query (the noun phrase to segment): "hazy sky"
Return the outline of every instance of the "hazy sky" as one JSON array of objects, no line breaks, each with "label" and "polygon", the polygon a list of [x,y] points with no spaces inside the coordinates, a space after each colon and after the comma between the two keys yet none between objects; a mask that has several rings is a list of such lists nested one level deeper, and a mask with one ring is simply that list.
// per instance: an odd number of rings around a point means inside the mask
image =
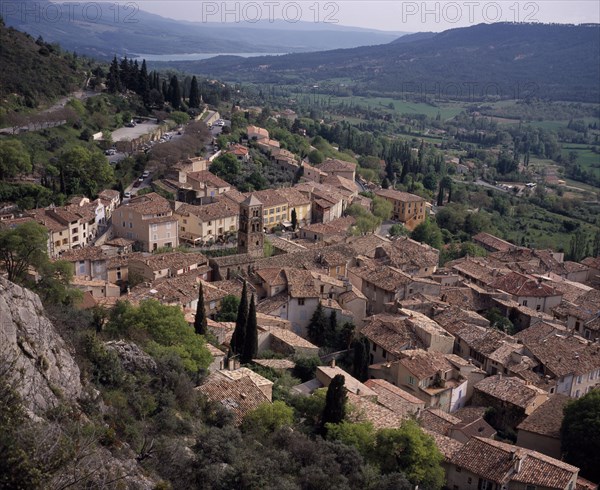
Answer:
[{"label": "hazy sky", "polygon": [[298,20],[313,22],[365,27],[386,30],[415,32],[420,31],[440,31],[455,27],[462,27],[484,22],[515,21],[528,21],[566,23],[600,23],[600,2],[595,0],[486,1],[482,0],[438,1],[411,1],[391,0],[387,1],[347,0],[328,1],[306,0],[293,1],[281,0],[232,1],[172,0],[137,0],[136,4],[143,10],[176,19],[204,22],[222,21],[244,23],[252,23],[258,20],[283,19],[291,23]]}]

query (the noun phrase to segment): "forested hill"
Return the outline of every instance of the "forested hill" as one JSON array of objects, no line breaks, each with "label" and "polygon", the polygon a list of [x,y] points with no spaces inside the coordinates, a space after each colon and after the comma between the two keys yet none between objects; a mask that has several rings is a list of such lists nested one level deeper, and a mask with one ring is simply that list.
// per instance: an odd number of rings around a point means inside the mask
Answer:
[{"label": "forested hill", "polygon": [[79,58],[71,53],[63,53],[58,45],[46,43],[41,40],[36,40],[29,35],[5,26],[0,18],[0,107],[6,109],[10,108],[14,109],[20,106],[35,107],[39,104],[66,95],[82,86],[85,81],[87,60]]},{"label": "forested hill", "polygon": [[377,92],[382,93],[427,92],[441,95],[469,97],[471,91],[510,98],[539,97],[560,100],[598,101],[600,94],[600,69],[598,61],[600,50],[600,25],[519,24],[497,23],[449,30],[432,36],[411,36],[383,45],[302,54],[244,59],[232,57],[223,57],[199,62],[171,63],[183,70],[232,80],[280,83],[314,83],[338,78],[349,84],[356,93]]}]

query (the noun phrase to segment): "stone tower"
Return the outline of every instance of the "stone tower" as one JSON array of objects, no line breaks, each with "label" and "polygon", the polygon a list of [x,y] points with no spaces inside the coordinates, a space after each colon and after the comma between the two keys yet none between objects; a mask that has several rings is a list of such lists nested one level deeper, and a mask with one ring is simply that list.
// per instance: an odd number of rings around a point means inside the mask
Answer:
[{"label": "stone tower", "polygon": [[264,257],[263,244],[264,240],[263,231],[263,204],[253,194],[240,204],[239,226],[238,235],[238,254],[248,254],[253,257],[260,258]]}]

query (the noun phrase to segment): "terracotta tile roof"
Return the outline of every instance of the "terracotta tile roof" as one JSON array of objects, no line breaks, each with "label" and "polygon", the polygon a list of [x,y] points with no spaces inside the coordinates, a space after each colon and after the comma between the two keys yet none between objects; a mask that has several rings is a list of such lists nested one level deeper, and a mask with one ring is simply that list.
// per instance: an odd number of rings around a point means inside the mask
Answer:
[{"label": "terracotta tile roof", "polygon": [[466,257],[468,258],[459,259],[446,264],[446,267],[450,267],[451,269],[468,278],[477,280],[485,284],[487,284],[495,280],[499,270],[490,266],[488,263],[484,262],[480,259],[475,259]]},{"label": "terracotta tile roof", "polygon": [[507,402],[524,409],[528,408],[538,395],[543,394],[543,391],[533,386],[527,384],[522,380],[518,378],[499,375],[492,375],[480,381],[473,387],[479,391],[502,401]]},{"label": "terracotta tile roof", "polygon": [[105,189],[98,194],[98,197],[110,200],[120,198],[120,192],[116,190],[109,189]]},{"label": "terracotta tile roof", "polygon": [[254,264],[255,269],[278,267],[283,268],[300,268],[315,270],[347,264],[354,256],[354,252],[350,247],[340,244],[293,252],[256,260]]},{"label": "terracotta tile roof", "polygon": [[598,490],[598,485],[581,477],[578,477],[576,483],[575,490]]},{"label": "terracotta tile roof", "polygon": [[516,297],[538,297],[561,296],[559,291],[530,276],[514,272],[512,272],[504,276],[497,278],[488,285],[492,288],[504,291]]},{"label": "terracotta tile roof", "polygon": [[258,269],[255,273],[258,277],[270,287],[279,285],[284,287],[286,284],[286,279],[283,273],[283,269],[279,268],[266,268],[262,269]]},{"label": "terracotta tile roof", "polygon": [[337,159],[330,158],[326,160],[318,166],[319,170],[326,172],[330,172],[343,171],[341,172],[355,171],[357,165],[354,163],[344,161]]},{"label": "terracotta tile roof", "polygon": [[472,241],[478,242],[488,247],[495,249],[495,251],[502,251],[504,252],[509,251],[517,247],[513,244],[507,241],[501,239],[495,236],[485,232],[480,232],[472,237]]},{"label": "terracotta tile roof", "polygon": [[261,366],[269,368],[276,370],[290,370],[294,368],[296,364],[294,361],[287,359],[253,359],[252,362]]},{"label": "terracotta tile roof", "polygon": [[487,410],[487,407],[475,406],[467,406],[459,409],[452,414],[458,418],[464,423],[469,423],[481,418],[483,418]]},{"label": "terracotta tile roof", "polygon": [[294,241],[279,237],[275,235],[269,237],[269,240],[273,246],[273,247],[283,251],[287,253],[297,251],[306,250],[306,247],[301,244]]},{"label": "terracotta tile roof", "polygon": [[442,435],[449,436],[452,428],[454,426],[461,423],[461,420],[441,410],[432,408],[428,408],[420,412],[418,422],[424,428]]},{"label": "terracotta tile roof", "polygon": [[361,334],[366,337],[372,342],[381,347],[394,356],[398,357],[403,350],[422,346],[422,343],[411,328],[406,324],[404,320],[395,316],[387,314],[379,314],[367,318],[366,323],[361,330]]},{"label": "terracotta tile roof", "polygon": [[[372,390],[338,366],[317,366],[317,378],[321,380],[321,374],[330,381],[337,375],[341,375],[344,376],[345,382],[345,387],[348,392],[364,397],[369,397],[376,400],[377,393]],[[328,386],[329,382],[325,384]]]},{"label": "terracotta tile roof", "polygon": [[261,137],[265,138],[269,138],[269,131],[263,128],[251,125],[247,127],[246,131],[248,135],[249,134],[253,133],[258,135]]},{"label": "terracotta tile roof", "polygon": [[416,413],[419,409],[424,407],[424,402],[408,392],[382,379],[369,379],[364,384],[377,393],[377,403],[385,407],[403,417],[407,417],[412,414]]},{"label": "terracotta tile roof", "polygon": [[358,186],[355,181],[353,181],[339,175],[329,175],[323,179],[322,178],[322,183],[326,184],[331,185],[342,190],[353,193],[357,193],[359,190]]},{"label": "terracotta tile roof", "polygon": [[401,286],[405,286],[413,282],[413,278],[411,276],[396,268],[387,266],[381,266],[363,265],[365,266],[353,267],[349,270],[364,281],[374,285],[379,288],[389,292],[396,292]]},{"label": "terracotta tile roof", "polygon": [[237,380],[245,378],[250,378],[257,387],[272,386],[274,383],[270,380],[257,373],[246,367],[242,367],[232,370],[224,369],[217,371],[216,375],[223,377],[230,380]]},{"label": "terracotta tile roof", "polygon": [[347,217],[338,218],[326,223],[316,223],[305,226],[300,229],[301,232],[306,231],[314,233],[327,235],[328,234],[340,234],[347,235],[356,221],[354,217],[349,216]]},{"label": "terracotta tile roof", "polygon": [[295,188],[291,187],[286,187],[284,188],[276,189],[277,194],[279,194],[288,203],[289,209],[297,206],[305,206],[310,204],[310,199],[304,194]]},{"label": "terracotta tile roof", "polygon": [[356,237],[354,236],[346,238],[346,243],[355,251],[356,255],[363,255],[371,258],[375,258],[375,252],[378,247],[391,243],[391,241],[385,238],[375,234],[370,234],[368,235],[360,236]]},{"label": "terracotta tile roof", "polygon": [[168,217],[172,214],[172,210],[169,201],[156,193],[151,193],[132,198],[129,203],[123,205],[118,209],[123,209],[123,211],[133,211],[145,216],[165,213]]},{"label": "terracotta tile roof", "polygon": [[225,200],[221,200],[216,202],[199,206],[188,204],[183,204],[176,210],[176,214],[183,216],[193,215],[199,218],[203,222],[234,217],[237,217],[239,213],[239,207]]},{"label": "terracotta tile roof", "polygon": [[497,433],[495,429],[485,421],[483,417],[467,422],[461,421],[452,428],[453,434],[455,431],[460,432],[469,438],[478,437],[493,438]]},{"label": "terracotta tile roof", "polygon": [[[165,304],[177,304],[182,306],[191,302],[198,298],[198,282],[200,281],[198,271],[191,271],[190,273],[168,278],[158,280],[149,285],[145,283],[140,284],[131,289],[127,299],[133,303],[137,303],[147,299],[154,299]],[[208,288],[204,287],[205,301]]]},{"label": "terracotta tile roof", "polygon": [[422,380],[434,376],[440,372],[444,373],[452,370],[453,366],[446,358],[443,354],[433,351],[426,351],[422,349],[414,349],[410,350],[405,350],[401,352],[399,361],[410,373],[414,375],[417,380]]},{"label": "terracotta tile roof", "polygon": [[517,427],[517,429],[547,436],[558,439],[560,436],[560,430],[563,419],[563,409],[572,398],[561,394],[551,394],[547,400],[522,422]]},{"label": "terracotta tile roof", "polygon": [[231,187],[231,184],[230,184],[214,174],[207,170],[202,170],[204,171],[190,172],[187,175],[188,179],[192,179],[205,184],[208,186],[219,188],[224,188]]},{"label": "terracotta tile roof", "polygon": [[600,345],[596,343],[590,344],[582,338],[566,334],[552,333],[542,338],[540,337],[534,339],[528,340],[525,345],[535,358],[544,366],[545,370],[550,372],[557,377],[565,376],[570,374],[579,375],[585,375],[600,368]]},{"label": "terracotta tile roof", "polygon": [[71,262],[86,260],[96,261],[107,260],[110,258],[106,255],[101,247],[93,246],[86,247],[77,249],[73,249],[65,251],[60,255],[59,259]]},{"label": "terracotta tile roof", "polygon": [[319,347],[315,345],[291,331],[286,329],[275,326],[265,326],[259,325],[260,328],[265,331],[270,333],[274,337],[280,340],[286,344],[292,347],[296,348],[311,349],[318,353]]},{"label": "terracotta tile roof", "polygon": [[245,193],[246,197],[253,196],[257,198],[263,205],[264,208],[269,208],[274,206],[278,206],[287,205],[287,199],[276,189],[267,189],[260,191],[256,191],[249,193]]},{"label": "terracotta tile roof", "polygon": [[425,199],[419,196],[412,194],[391,189],[380,189],[375,191],[375,195],[403,202],[418,202],[425,201]]},{"label": "terracotta tile roof", "polygon": [[384,264],[393,266],[403,270],[415,268],[435,268],[439,263],[439,251],[427,245],[421,244],[407,237],[395,239],[390,245],[384,245],[376,253],[376,258],[380,260]]},{"label": "terracotta tile roof", "polygon": [[575,304],[567,308],[567,314],[586,321],[596,317],[600,312],[600,290],[595,289],[591,289],[578,298]]},{"label": "terracotta tile roof", "polygon": [[148,255],[142,252],[132,252],[127,254],[120,254],[114,255],[109,257],[107,264],[107,269],[111,269],[128,266],[129,262],[133,259],[141,259]]},{"label": "terracotta tile roof", "polygon": [[105,245],[119,247],[125,247],[133,245],[135,242],[135,240],[131,240],[124,238],[119,238],[121,237],[117,238],[114,238],[110,240],[105,242]]},{"label": "terracotta tile roof", "polygon": [[230,153],[237,156],[244,156],[248,155],[249,151],[245,146],[238,144],[237,144],[230,146],[226,151],[226,153]]},{"label": "terracotta tile roof", "polygon": [[356,395],[351,392],[347,393],[349,403],[352,407],[348,416],[349,420],[356,422],[368,421],[372,423],[375,429],[394,428],[399,428],[405,418],[391,410],[364,397]]},{"label": "terracotta tile roof", "polygon": [[[547,488],[564,489],[572,478],[579,472],[577,468],[534,451],[528,450],[490,439],[475,437],[469,440],[465,445],[450,458],[450,463],[467,470],[481,477],[499,484],[506,483],[510,481]],[[518,459],[521,461],[519,471],[516,471]]]},{"label": "terracotta tile roof", "polygon": [[434,319],[436,322],[444,327],[455,324],[459,322],[482,326],[483,327],[488,327],[490,323],[486,318],[472,311],[470,311],[459,306],[455,306],[452,303],[451,305],[441,310],[434,314]]},{"label": "terracotta tile roof", "polygon": [[581,261],[582,264],[588,267],[593,269],[600,270],[600,256],[598,257],[588,257]]},{"label": "terracotta tile roof", "polygon": [[259,406],[260,404],[269,402],[268,398],[252,380],[249,376],[244,376],[234,380],[211,375],[206,383],[196,388],[200,392],[206,396],[209,400],[222,404],[225,408],[233,413],[235,424],[240,425],[245,415]]},{"label": "terracotta tile roof", "polygon": [[166,253],[154,254],[149,255],[142,258],[132,259],[132,261],[138,262],[142,262],[153,271],[158,271],[166,269],[170,269],[176,271],[194,265],[204,265],[208,263],[208,259],[203,254],[199,253],[167,252]]},{"label": "terracotta tile roof", "polygon": [[256,307],[257,312],[268,314],[272,312],[278,311],[283,305],[287,305],[288,301],[288,295],[286,290],[274,296],[266,298],[260,301]]},{"label": "terracotta tile roof", "polygon": [[223,201],[226,199],[233,203],[238,205],[243,202],[247,197],[236,189],[232,189],[216,196],[219,201]]},{"label": "terracotta tile roof", "polygon": [[480,311],[485,309],[486,305],[485,300],[470,287],[454,287],[442,286],[441,291],[441,295],[440,297],[442,301],[451,305],[456,306],[468,311]]},{"label": "terracotta tile roof", "polygon": [[225,356],[226,354],[218,348],[207,342],[205,345],[208,350],[213,357]]},{"label": "terracotta tile roof", "polygon": [[309,297],[316,298],[320,295],[316,288],[314,279],[310,271],[300,269],[287,268],[283,269],[287,282],[288,295],[293,298],[302,298]]},{"label": "terracotta tile roof", "polygon": [[436,432],[425,429],[422,429],[425,433],[434,439],[436,445],[442,454],[443,454],[446,461],[450,460],[456,453],[462,451],[463,444],[456,440],[446,436],[444,436]]}]

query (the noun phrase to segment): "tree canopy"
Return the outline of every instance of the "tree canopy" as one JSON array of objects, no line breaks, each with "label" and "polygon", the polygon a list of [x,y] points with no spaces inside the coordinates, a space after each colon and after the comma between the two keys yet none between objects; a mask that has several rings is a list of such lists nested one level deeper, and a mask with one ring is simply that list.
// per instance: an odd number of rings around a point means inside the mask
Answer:
[{"label": "tree canopy", "polygon": [[565,461],[580,468],[583,477],[595,482],[600,480],[600,389],[595,389],[580,398],[569,403],[564,410],[564,416],[561,428],[561,446]]}]

